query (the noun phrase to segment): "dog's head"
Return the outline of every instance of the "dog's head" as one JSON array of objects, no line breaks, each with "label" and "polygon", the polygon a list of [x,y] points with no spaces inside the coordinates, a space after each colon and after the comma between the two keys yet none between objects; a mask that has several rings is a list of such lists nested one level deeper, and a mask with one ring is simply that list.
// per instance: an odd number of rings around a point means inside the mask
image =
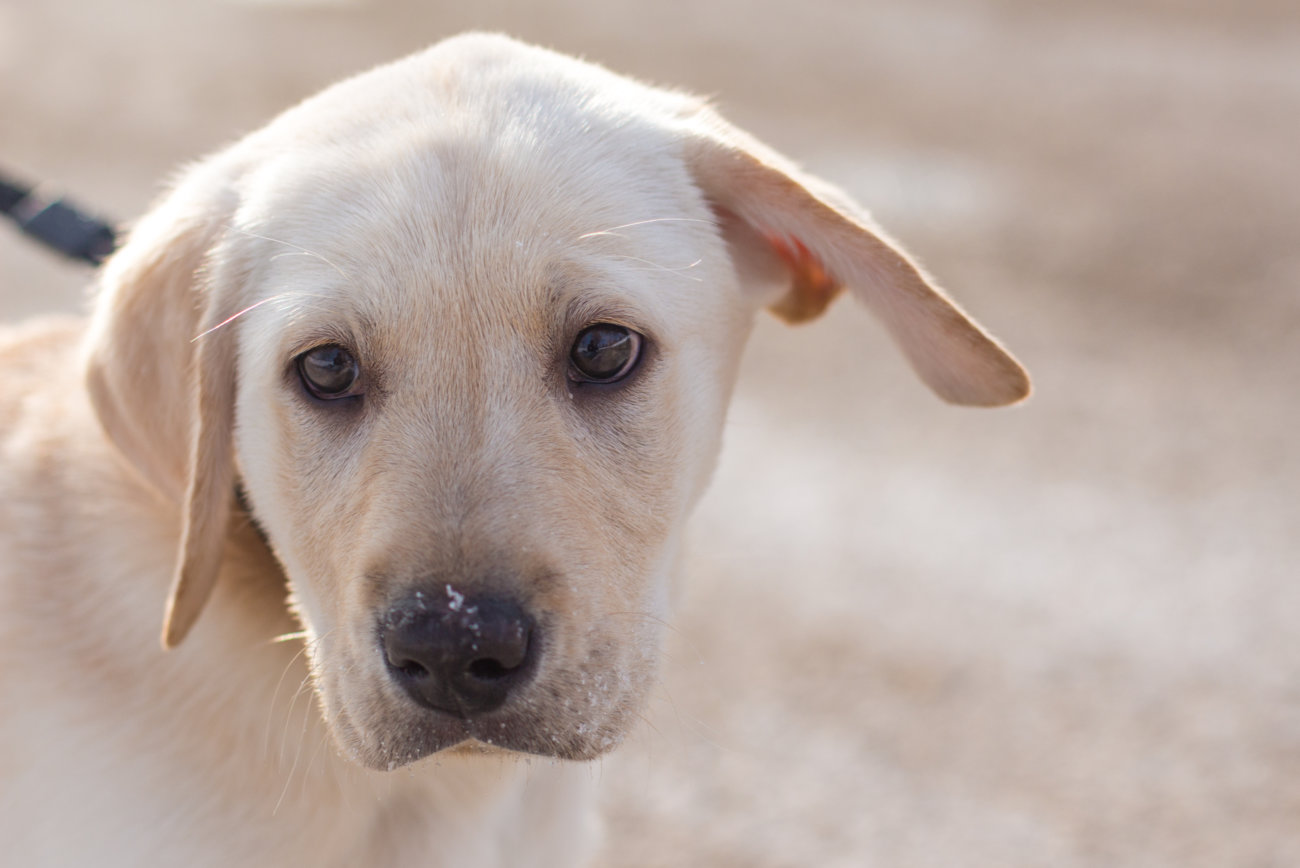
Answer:
[{"label": "dog's head", "polygon": [[369,767],[392,767],[467,741],[568,758],[594,757],[619,741],[652,679],[679,531],[710,473],[740,352],[756,311],[765,306],[792,322],[815,317],[845,286],[879,316],[921,377],[946,400],[993,406],[1023,399],[1029,382],[1018,364],[923,276],[850,201],[733,127],[697,99],[644,86],[589,65],[499,38],[471,35],[332,87],[188,172],[107,266],[88,344],[88,383],[108,436],[148,482],[182,508],[184,532],[164,629],[164,645],[178,644],[194,623],[220,571],[228,518],[241,494],[287,576],[327,719],[344,749]]}]

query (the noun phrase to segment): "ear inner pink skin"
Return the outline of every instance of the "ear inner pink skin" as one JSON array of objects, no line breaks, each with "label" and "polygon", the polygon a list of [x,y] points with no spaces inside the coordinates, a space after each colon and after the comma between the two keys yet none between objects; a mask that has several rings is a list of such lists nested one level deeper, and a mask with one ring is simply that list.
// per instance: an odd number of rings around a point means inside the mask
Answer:
[{"label": "ear inner pink skin", "polygon": [[791,271],[792,285],[790,291],[780,299],[769,306],[768,310],[787,323],[794,324],[805,322],[820,316],[843,289],[843,285],[832,277],[824,266],[798,238],[787,239],[765,230],[761,235]]}]

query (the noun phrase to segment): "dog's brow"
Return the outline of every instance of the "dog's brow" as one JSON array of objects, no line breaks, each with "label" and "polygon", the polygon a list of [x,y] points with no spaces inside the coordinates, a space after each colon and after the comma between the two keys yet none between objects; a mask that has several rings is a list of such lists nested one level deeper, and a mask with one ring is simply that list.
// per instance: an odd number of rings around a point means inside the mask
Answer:
[{"label": "dog's brow", "polygon": [[293,252],[277,254],[273,259],[280,256],[295,255],[307,256],[318,259],[331,267],[345,280],[349,279],[348,275],[336,264],[322,254],[287,241],[251,231],[231,224],[227,224],[228,230],[250,237],[282,245],[291,248]]}]

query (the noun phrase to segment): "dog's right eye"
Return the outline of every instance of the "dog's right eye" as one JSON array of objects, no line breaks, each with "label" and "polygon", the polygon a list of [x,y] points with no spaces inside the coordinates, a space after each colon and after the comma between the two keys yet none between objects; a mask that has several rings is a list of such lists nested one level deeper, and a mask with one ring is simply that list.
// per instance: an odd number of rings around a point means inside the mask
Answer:
[{"label": "dog's right eye", "polygon": [[330,344],[309,350],[297,357],[297,367],[302,383],[309,393],[318,399],[329,400],[359,395],[360,367],[354,356],[345,347]]}]

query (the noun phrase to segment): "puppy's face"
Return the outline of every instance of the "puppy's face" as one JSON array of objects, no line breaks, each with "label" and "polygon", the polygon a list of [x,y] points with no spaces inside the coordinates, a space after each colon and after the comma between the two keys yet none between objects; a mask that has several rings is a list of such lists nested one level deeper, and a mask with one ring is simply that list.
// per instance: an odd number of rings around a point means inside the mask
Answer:
[{"label": "puppy's face", "polygon": [[[549,130],[519,129],[512,114],[467,135],[465,120],[432,121],[418,147],[392,148],[359,164],[350,148],[319,149],[308,159],[272,163],[246,197],[241,216],[249,231],[230,233],[226,257],[242,263],[251,309],[239,322],[236,456],[247,499],[287,571],[326,714],[344,747],[366,765],[387,768],[470,739],[522,751],[582,759],[616,744],[652,678],[678,530],[709,473],[737,358],[755,306],[741,291],[711,214],[679,162],[653,156],[665,148],[646,130],[608,129],[575,161],[567,125],[594,121],[556,111]],[[498,144],[528,134],[528,150]]]},{"label": "puppy's face", "polygon": [[343,748],[367,766],[386,769],[465,743],[572,758],[593,757],[619,741],[652,681],[668,585],[682,524],[710,472],[741,347],[756,309],[765,305],[790,322],[813,318],[845,287],[876,313],[924,381],[954,403],[990,405],[1019,401],[1030,387],[1021,367],[877,232],[859,208],[688,97],[643,86],[586,64],[496,37],[463,37],[329,89],[192,171],[107,265],[87,349],[88,388],[105,432],[148,481],[184,508],[184,532],[163,635],[170,648],[191,628],[218,577],[233,489],[239,487],[288,577],[326,717]]}]

